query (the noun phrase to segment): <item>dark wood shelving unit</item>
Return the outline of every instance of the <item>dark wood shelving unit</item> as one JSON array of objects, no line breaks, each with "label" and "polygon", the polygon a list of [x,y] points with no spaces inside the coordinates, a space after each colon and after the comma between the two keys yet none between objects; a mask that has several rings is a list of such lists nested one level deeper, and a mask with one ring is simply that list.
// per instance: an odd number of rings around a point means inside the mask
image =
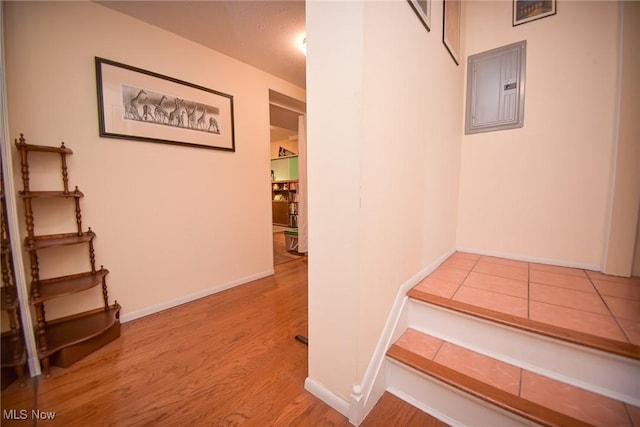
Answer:
[{"label": "dark wood shelving unit", "polygon": [[22,198],[70,198],[68,197],[80,198],[84,197],[84,194],[78,190],[77,186],[76,189],[72,192],[65,193],[64,191],[39,191],[21,192],[19,193]]},{"label": "dark wood shelving unit", "polygon": [[[23,189],[19,194],[24,203],[27,234],[25,241],[25,250],[29,253],[31,278],[30,301],[36,314],[38,354],[45,375],[49,375],[51,363],[66,368],[83,357],[121,336],[119,318],[120,308],[119,303],[109,304],[106,280],[109,270],[102,267],[96,269],[96,259],[93,242],[97,235],[89,228],[83,232],[80,200],[85,196],[77,187],[70,192],[66,157],[74,153],[62,143],[60,147],[27,144],[22,133],[19,140],[14,141],[20,154]],[[70,198],[74,200],[75,206],[76,232],[42,235],[35,235],[34,214],[32,204],[33,199],[54,199],[57,198]],[[40,279],[39,253],[70,245],[87,245],[91,271],[44,279]],[[58,154],[61,160],[61,171],[63,190],[31,191],[30,186],[28,155],[31,152]],[[45,315],[45,302],[82,292],[89,291],[94,288],[101,288],[103,300],[102,307],[58,319],[48,320]]]},{"label": "dark wood shelving unit", "polygon": [[101,284],[103,280],[110,271],[103,268],[95,272],[87,272],[71,275],[58,277],[50,279],[40,280],[32,284],[38,288],[38,296],[32,295],[31,303],[38,303],[90,289]]},{"label": "dark wood shelving unit", "polygon": [[13,332],[2,333],[0,346],[1,352],[0,357],[2,361],[2,389],[4,389],[17,379],[23,385],[25,379],[26,353],[24,350],[24,345],[21,337],[18,338],[19,343],[16,343],[16,338]]},{"label": "dark wood shelving unit", "polygon": [[91,244],[96,235],[90,230],[86,232],[76,233],[68,233],[52,235],[48,235],[28,237],[25,240],[26,249],[29,251],[33,250],[37,250],[62,246],[74,245],[87,242]]},{"label": "dark wood shelving unit", "polygon": [[67,367],[88,354],[94,351],[116,338],[120,336],[119,312],[120,307],[117,303],[104,309],[94,310],[52,321],[48,323],[46,332],[47,350],[41,352],[40,357],[52,357],[53,364],[63,367]]},{"label": "dark wood shelving unit", "polygon": [[272,181],[271,185],[272,189],[272,218],[273,224],[290,227],[291,228],[297,228],[298,204],[298,180],[283,180],[281,181]]},{"label": "dark wood shelving unit", "polygon": [[9,286],[3,286],[0,291],[0,310],[13,310],[18,308],[18,302],[17,298],[13,294],[13,290],[9,289]]},{"label": "dark wood shelving unit", "polygon": [[4,189],[3,170],[0,162],[0,206],[1,246],[0,259],[2,279],[2,286],[0,290],[0,309],[6,313],[9,321],[9,330],[2,333],[1,338],[1,348],[0,357],[2,372],[1,389],[7,388],[16,378],[24,384],[26,356],[20,313],[19,301],[17,297],[15,277],[6,210],[5,195]]}]

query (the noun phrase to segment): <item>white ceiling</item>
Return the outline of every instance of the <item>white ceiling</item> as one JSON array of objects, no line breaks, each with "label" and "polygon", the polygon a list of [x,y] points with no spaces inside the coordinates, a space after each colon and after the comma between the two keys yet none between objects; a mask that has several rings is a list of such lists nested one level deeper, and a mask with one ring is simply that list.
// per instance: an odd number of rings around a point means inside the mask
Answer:
[{"label": "white ceiling", "polygon": [[305,26],[305,0],[273,1],[269,0],[255,1],[242,0],[230,1],[198,1],[190,0],[168,1],[110,1],[96,1],[105,6],[198,43],[260,69],[301,87],[306,88],[305,57],[297,45],[304,36]]}]

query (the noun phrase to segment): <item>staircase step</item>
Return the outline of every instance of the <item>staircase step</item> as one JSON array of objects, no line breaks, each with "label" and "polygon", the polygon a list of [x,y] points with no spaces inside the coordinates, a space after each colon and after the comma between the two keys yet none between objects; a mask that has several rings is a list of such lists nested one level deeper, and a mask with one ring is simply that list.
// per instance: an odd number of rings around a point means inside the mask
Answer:
[{"label": "staircase step", "polygon": [[507,326],[584,346],[622,356],[640,360],[640,346],[633,344],[614,340],[541,322],[528,319],[458,301],[432,294],[413,287],[407,294],[412,299],[441,307]]},{"label": "staircase step", "polygon": [[395,324],[383,371],[386,390],[450,425],[473,425],[510,426],[554,425],[640,426],[640,348],[637,331],[640,281],[608,276],[595,272],[464,253],[456,253],[408,292]]},{"label": "staircase step", "polygon": [[534,330],[515,326],[509,323],[496,320],[490,316],[482,316],[445,306],[409,298],[406,308],[406,322],[400,325],[395,335],[398,338],[408,327],[485,355],[536,373],[562,381],[635,406],[640,406],[640,360],[634,357],[628,357],[582,345],[546,334],[538,333]]},{"label": "staircase step", "polygon": [[[401,369],[417,371],[422,378],[443,384],[477,400],[495,407],[497,412],[506,411],[521,419],[523,424],[560,425],[595,425],[610,426],[615,425],[640,426],[640,408],[539,374],[487,356],[410,328],[388,349],[387,356]],[[402,393],[403,386],[391,378],[389,390],[398,394],[413,395],[412,400],[421,400],[414,392]],[[459,408],[454,408],[453,413],[447,413],[446,409],[441,409],[444,420],[456,420],[456,411],[465,412]],[[431,394],[426,400],[437,400]],[[479,418],[475,423],[484,423]],[[416,389],[426,391],[426,387]],[[392,368],[390,375],[394,375]]]}]

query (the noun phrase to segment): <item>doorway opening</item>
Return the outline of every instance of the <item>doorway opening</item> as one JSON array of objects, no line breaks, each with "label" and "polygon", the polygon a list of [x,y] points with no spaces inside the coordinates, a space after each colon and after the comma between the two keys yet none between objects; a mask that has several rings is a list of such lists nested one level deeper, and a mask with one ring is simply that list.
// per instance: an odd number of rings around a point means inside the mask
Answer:
[{"label": "doorway opening", "polygon": [[301,231],[306,232],[306,219],[301,217],[307,213],[302,204],[303,190],[306,185],[306,173],[300,159],[304,159],[304,147],[300,147],[299,140],[299,127],[300,117],[305,115],[305,103],[270,89],[269,94],[270,123],[271,201],[272,206],[271,215],[273,231],[273,244],[274,266],[304,256],[304,251],[300,251],[298,244]]}]

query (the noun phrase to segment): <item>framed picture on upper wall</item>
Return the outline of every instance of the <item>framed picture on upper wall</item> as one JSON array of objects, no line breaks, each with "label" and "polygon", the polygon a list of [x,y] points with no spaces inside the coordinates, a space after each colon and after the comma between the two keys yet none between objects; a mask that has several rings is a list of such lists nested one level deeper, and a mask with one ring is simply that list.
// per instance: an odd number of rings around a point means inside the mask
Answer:
[{"label": "framed picture on upper wall", "polygon": [[233,104],[233,97],[227,94],[163,75],[102,58],[95,57],[99,121],[99,135],[103,137],[164,143],[219,150],[235,151]]},{"label": "framed picture on upper wall", "polygon": [[407,0],[410,4],[422,23],[425,27],[427,31],[430,31],[431,19],[431,0]]},{"label": "framed picture on upper wall", "polygon": [[460,0],[444,0],[443,3],[444,10],[443,15],[443,42],[457,66],[459,64],[460,38],[460,21],[461,5]]},{"label": "framed picture on upper wall", "polygon": [[513,0],[513,21],[512,25],[515,26],[535,20],[550,16],[556,14],[556,0]]}]

